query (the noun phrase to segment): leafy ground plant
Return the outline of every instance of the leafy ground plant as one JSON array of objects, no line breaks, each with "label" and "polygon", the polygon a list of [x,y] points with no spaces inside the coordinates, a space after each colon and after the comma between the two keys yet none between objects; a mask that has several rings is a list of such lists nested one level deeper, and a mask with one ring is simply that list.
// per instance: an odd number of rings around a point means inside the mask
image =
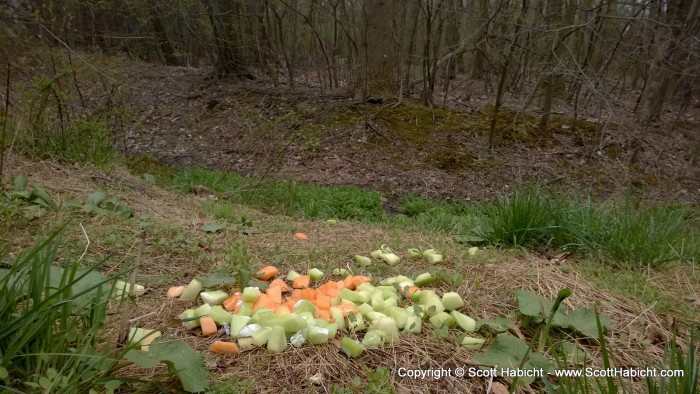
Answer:
[{"label": "leafy ground plant", "polygon": [[0,374],[2,378],[2,388],[10,392],[84,392],[91,388],[106,389],[120,385],[111,376],[118,369],[121,352],[114,356],[98,350],[100,343],[100,333],[106,320],[109,284],[115,277],[106,278],[95,270],[105,262],[99,262],[84,269],[80,267],[80,261],[75,261],[64,268],[53,266],[65,225],[51,233],[47,239],[0,270]]}]

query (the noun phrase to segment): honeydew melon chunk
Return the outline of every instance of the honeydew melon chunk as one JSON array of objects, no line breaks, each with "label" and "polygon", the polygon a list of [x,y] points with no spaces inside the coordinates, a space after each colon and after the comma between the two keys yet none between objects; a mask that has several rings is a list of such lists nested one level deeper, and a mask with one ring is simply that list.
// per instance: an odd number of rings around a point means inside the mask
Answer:
[{"label": "honeydew melon chunk", "polygon": [[399,340],[399,335],[398,328],[396,322],[393,318],[387,316],[379,319],[373,324],[373,328],[385,332],[384,343],[390,344],[395,342]]},{"label": "honeydew melon chunk", "polygon": [[238,332],[237,337],[248,337],[252,336],[252,334],[262,329],[262,326],[258,324],[254,323],[249,323]]},{"label": "honeydew melon chunk", "polygon": [[380,249],[379,249],[372,251],[370,254],[370,256],[376,260],[382,259],[381,258],[381,257],[384,252]]},{"label": "honeydew melon chunk", "polygon": [[344,318],[342,310],[338,307],[337,306],[333,306],[329,309],[331,317],[334,321],[335,325],[336,323],[338,327],[338,329],[345,329],[345,318]]},{"label": "honeydew melon chunk", "polygon": [[296,332],[297,332],[306,326],[305,320],[295,313],[291,313],[277,318],[275,325],[279,325],[283,327],[284,331],[287,335],[291,335]]},{"label": "honeydew melon chunk", "polygon": [[327,343],[329,339],[329,331],[327,328],[319,327],[309,327],[306,333],[309,343],[313,345],[317,345]]},{"label": "honeydew melon chunk", "polygon": [[425,257],[430,254],[440,254],[437,250],[430,248],[432,249],[427,249],[423,251],[423,256]]},{"label": "honeydew melon chunk", "polygon": [[199,316],[197,316],[194,309],[187,309],[180,314],[179,319],[181,320],[182,324],[187,330],[191,330],[195,328],[200,326]]},{"label": "honeydew melon chunk", "polygon": [[335,338],[339,326],[338,323],[330,323],[324,328],[327,328],[329,332],[328,333],[328,338],[330,339]]},{"label": "honeydew melon chunk", "polygon": [[229,298],[229,294],[227,292],[219,290],[209,291],[200,292],[200,296],[203,302],[213,306],[222,304],[225,300]]},{"label": "honeydew melon chunk", "polygon": [[404,328],[407,323],[408,315],[404,309],[397,306],[392,306],[385,309],[385,314],[395,320],[396,325],[399,330]]},{"label": "honeydew melon chunk", "polygon": [[308,271],[308,274],[311,282],[315,282],[320,280],[321,279],[325,276],[324,272],[317,268],[313,268]]},{"label": "honeydew melon chunk", "polygon": [[405,293],[410,288],[415,286],[415,282],[411,279],[407,279],[400,282],[398,282],[394,285],[403,293]]},{"label": "honeydew melon chunk", "polygon": [[287,341],[285,332],[286,330],[281,326],[273,326],[271,329],[270,335],[267,342],[267,349],[270,353],[277,354],[284,352],[287,347]]},{"label": "honeydew melon chunk", "polygon": [[272,327],[264,327],[252,333],[251,337],[253,340],[253,344],[256,346],[261,346],[266,344],[269,339],[270,336],[272,331]]},{"label": "honeydew melon chunk", "polygon": [[191,280],[191,281],[186,287],[184,291],[180,296],[179,299],[185,301],[190,301],[195,300],[201,291],[203,287],[203,285],[201,281],[195,278]]},{"label": "honeydew melon chunk", "polygon": [[252,316],[253,312],[253,304],[251,303],[246,302],[242,302],[239,309],[238,314],[241,315],[248,316]]},{"label": "honeydew melon chunk", "polygon": [[417,276],[414,282],[416,286],[421,287],[429,285],[435,282],[437,278],[431,274],[427,272],[426,272]]},{"label": "honeydew melon chunk", "polygon": [[342,302],[341,298],[339,297],[331,297],[331,306],[337,306],[341,304]]},{"label": "honeydew melon chunk", "polygon": [[374,311],[374,310],[370,304],[361,304],[357,307],[361,315],[366,317],[369,313]]},{"label": "honeydew melon chunk", "polygon": [[438,298],[432,298],[434,299],[430,299],[427,303],[423,305],[424,309],[425,312],[431,317],[437,314],[438,313],[444,312],[445,308],[440,299]]},{"label": "honeydew melon chunk", "polygon": [[287,275],[286,278],[287,281],[292,281],[296,278],[302,275],[293,270],[290,270]]},{"label": "honeydew melon chunk", "polygon": [[355,255],[354,258],[356,264],[361,267],[365,267],[371,265],[371,259],[368,257],[360,255]]},{"label": "honeydew melon chunk", "polygon": [[422,329],[422,318],[417,316],[409,316],[408,315],[406,324],[404,328],[404,332],[417,333],[415,334],[421,333]]},{"label": "honeydew melon chunk", "polygon": [[241,351],[244,351],[251,350],[256,347],[253,342],[255,340],[251,337],[247,337],[245,338],[239,338],[237,339],[238,345]]},{"label": "honeydew melon chunk", "polygon": [[384,341],[385,341],[386,333],[382,331],[377,329],[369,330],[365,333],[362,341],[362,345],[366,348],[378,348],[383,345]]},{"label": "honeydew melon chunk", "polygon": [[316,326],[316,321],[317,321],[314,317],[312,313],[308,312],[303,312],[298,314],[303,320],[307,328],[309,327]]},{"label": "honeydew melon chunk", "polygon": [[265,326],[276,317],[278,317],[272,311],[266,308],[260,308],[255,311],[251,317],[251,323],[256,323]]},{"label": "honeydew melon chunk", "polygon": [[308,312],[312,314],[313,315],[314,314],[316,310],[316,306],[308,300],[298,300],[294,305],[294,312],[297,313]]},{"label": "honeydew melon chunk", "polygon": [[205,303],[195,309],[195,311],[198,317],[207,316],[211,309],[211,305]]},{"label": "honeydew melon chunk", "polygon": [[457,324],[463,331],[468,332],[472,332],[476,331],[476,322],[473,318],[458,311],[454,310],[451,313],[455,320]]},{"label": "honeydew melon chunk", "polygon": [[476,247],[470,247],[468,250],[468,254],[471,256],[475,255],[479,250],[479,248],[475,246]]},{"label": "honeydew melon chunk", "polygon": [[336,268],[332,270],[331,274],[334,276],[340,276],[345,277],[350,274],[349,273],[346,269],[342,268]]},{"label": "honeydew melon chunk", "polygon": [[142,351],[148,351],[150,343],[158,337],[162,335],[160,331],[140,328],[131,327],[129,334],[129,344],[139,344]]},{"label": "honeydew melon chunk", "polygon": [[459,294],[455,292],[448,292],[444,293],[441,300],[446,310],[451,311],[459,308],[464,306],[464,302]]},{"label": "honeydew melon chunk", "polygon": [[230,337],[237,337],[240,331],[249,323],[251,319],[249,316],[237,315],[233,314],[235,315],[231,315],[230,326]]},{"label": "honeydew melon chunk", "polygon": [[393,253],[384,253],[381,255],[381,259],[386,262],[389,266],[396,266],[400,261],[400,257]]},{"label": "honeydew melon chunk", "polygon": [[444,326],[448,327],[452,327],[455,323],[455,319],[452,315],[448,313],[443,311],[435,314],[431,316],[429,320],[432,325],[437,328],[440,328]]},{"label": "honeydew melon chunk", "polygon": [[[131,290],[131,284],[118,279],[115,283],[114,287],[116,291],[115,294],[119,297],[124,297],[130,295]],[[145,292],[145,287],[138,284],[133,284],[133,296],[142,296]]]},{"label": "honeydew melon chunk", "polygon": [[371,297],[371,293],[368,291],[362,290],[360,291],[355,291],[354,293],[358,296],[360,301],[359,304],[371,302],[370,301]]},{"label": "honeydew melon chunk", "polygon": [[415,248],[409,248],[407,251],[409,258],[413,259],[422,257],[422,254],[419,249]]},{"label": "honeydew melon chunk", "polygon": [[425,256],[425,257],[428,263],[432,264],[436,264],[442,262],[443,262],[443,256],[440,254],[429,254]]},{"label": "honeydew melon chunk", "polygon": [[384,298],[381,292],[376,292],[371,295],[371,305],[372,309],[376,311],[380,311],[384,309],[385,307],[385,303]]},{"label": "honeydew melon chunk", "polygon": [[385,308],[388,307],[393,306],[397,306],[398,304],[398,299],[394,297],[390,297],[384,300],[384,304]]},{"label": "honeydew melon chunk", "polygon": [[245,302],[250,303],[254,303],[258,300],[260,292],[260,289],[257,287],[245,287],[242,292],[242,300]]},{"label": "honeydew melon chunk", "polygon": [[471,350],[480,350],[485,342],[485,339],[481,338],[477,338],[466,336],[462,339],[462,340],[460,344],[464,347]]},{"label": "honeydew melon chunk", "polygon": [[351,290],[347,288],[342,288],[339,293],[339,297],[344,300],[351,302],[355,304],[361,304],[366,302],[358,293]]},{"label": "honeydew melon chunk", "polygon": [[216,305],[212,306],[208,314],[209,316],[213,318],[217,325],[230,324],[232,314],[224,309],[221,305]]},{"label": "honeydew melon chunk", "polygon": [[359,357],[366,348],[360,343],[348,337],[343,337],[341,340],[341,348],[346,355],[350,357],[355,358]]},{"label": "honeydew melon chunk", "polygon": [[373,322],[377,321],[379,318],[388,316],[383,313],[375,311],[371,311],[373,312],[368,313],[365,317],[368,321]]},{"label": "honeydew melon chunk", "polygon": [[434,290],[430,289],[423,289],[420,294],[420,296],[418,302],[419,304],[423,305],[429,300],[435,298],[440,299],[440,298]]},{"label": "honeydew melon chunk", "polygon": [[347,326],[350,331],[357,332],[362,331],[366,329],[366,322],[362,315],[350,313],[347,318]]},{"label": "honeydew melon chunk", "polygon": [[366,282],[364,283],[363,283],[359,286],[356,287],[356,291],[366,291],[370,293],[371,294],[375,292],[376,291],[376,287],[375,287],[371,284]]},{"label": "honeydew melon chunk", "polygon": [[423,290],[421,289],[417,289],[419,290],[414,291],[412,295],[411,296],[411,301],[418,303],[420,300],[421,294]]},{"label": "honeydew melon chunk", "polygon": [[381,291],[382,295],[385,299],[393,295],[394,296],[398,296],[398,291],[395,287],[388,285],[381,285],[376,287],[376,291]]}]

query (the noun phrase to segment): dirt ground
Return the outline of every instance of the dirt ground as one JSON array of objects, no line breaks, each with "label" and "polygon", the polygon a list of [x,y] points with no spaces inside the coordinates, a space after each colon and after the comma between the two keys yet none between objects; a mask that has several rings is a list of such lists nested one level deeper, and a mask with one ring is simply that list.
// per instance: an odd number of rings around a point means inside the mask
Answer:
[{"label": "dirt ground", "polygon": [[[700,170],[698,152],[700,145],[700,109],[693,105],[680,113],[670,105],[666,115],[668,121],[645,127],[631,114],[632,94],[614,103],[614,110],[598,111],[591,104],[579,113],[574,126],[573,107],[563,101],[557,102],[548,130],[537,129],[538,112],[526,112],[514,123],[524,98],[511,95],[499,118],[493,148],[488,150],[490,114],[493,110],[489,94],[477,94],[484,89],[467,80],[454,83],[453,93],[445,97],[444,108],[429,109],[409,99],[397,107],[390,103],[372,105],[334,96],[323,95],[309,87],[294,93],[282,93],[263,82],[243,84],[213,79],[207,70],[127,63],[120,72],[124,103],[132,108],[133,121],[115,131],[117,144],[124,153],[149,155],[177,167],[205,167],[237,172],[246,176],[284,177],[322,185],[357,185],[384,191],[389,209],[399,195],[410,194],[448,199],[488,199],[519,184],[536,182],[563,192],[588,192],[597,197],[604,198],[630,190],[650,201],[673,201],[700,204]],[[534,102],[528,111],[538,109]]]}]

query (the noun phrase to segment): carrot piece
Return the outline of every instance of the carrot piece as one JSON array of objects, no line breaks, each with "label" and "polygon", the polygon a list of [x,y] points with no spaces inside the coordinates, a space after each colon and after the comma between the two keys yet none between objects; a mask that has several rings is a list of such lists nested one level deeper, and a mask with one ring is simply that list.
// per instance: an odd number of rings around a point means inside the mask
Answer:
[{"label": "carrot piece", "polygon": [[166,297],[170,299],[179,297],[184,291],[186,287],[187,286],[176,286],[168,289]]},{"label": "carrot piece", "polygon": [[236,293],[223,302],[223,307],[228,311],[232,311],[236,308],[236,304],[240,301],[242,296],[241,293]]},{"label": "carrot piece", "polygon": [[266,281],[271,279],[278,274],[278,269],[274,266],[265,266],[259,270],[255,273],[255,277],[260,280]]},{"label": "carrot piece", "polygon": [[282,278],[278,278],[269,283],[269,287],[280,287],[282,290],[282,292],[291,291],[292,289]]},{"label": "carrot piece", "polygon": [[325,310],[329,310],[331,305],[331,299],[329,296],[325,295],[318,295],[316,299],[316,304],[317,308]]},{"label": "carrot piece", "polygon": [[326,292],[326,295],[332,298],[334,297],[338,297],[340,293],[340,290],[338,289],[331,289]]},{"label": "carrot piece", "polygon": [[293,280],[292,288],[299,289],[308,288],[310,284],[310,277],[307,275],[301,275]]},{"label": "carrot piece", "polygon": [[350,290],[354,290],[355,288],[355,286],[353,282],[353,277],[352,275],[348,275],[344,280],[344,287],[350,289]]},{"label": "carrot piece", "polygon": [[205,316],[200,318],[200,324],[203,336],[210,336],[216,334],[218,331],[216,324],[213,318],[209,316]]},{"label": "carrot piece", "polygon": [[333,322],[332,318],[331,320],[330,312],[329,310],[321,309],[316,309],[315,313],[315,317],[318,318],[320,318],[326,320],[330,322]]},{"label": "carrot piece", "polygon": [[234,355],[240,352],[239,348],[236,343],[232,342],[215,341],[210,347],[210,352],[217,354],[223,354]]},{"label": "carrot piece", "polygon": [[282,291],[281,287],[268,287],[266,293],[269,298],[273,303],[278,304],[282,304]]},{"label": "carrot piece", "polygon": [[308,236],[306,234],[299,232],[297,233],[295,233],[295,238],[299,240],[308,240]]}]

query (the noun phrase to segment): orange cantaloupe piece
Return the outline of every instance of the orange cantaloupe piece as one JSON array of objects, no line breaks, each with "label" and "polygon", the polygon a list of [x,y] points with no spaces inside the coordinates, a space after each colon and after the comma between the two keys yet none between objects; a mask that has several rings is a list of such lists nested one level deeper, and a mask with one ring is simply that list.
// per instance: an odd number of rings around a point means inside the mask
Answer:
[{"label": "orange cantaloupe piece", "polygon": [[329,310],[321,309],[316,309],[315,314],[314,314],[316,318],[320,318],[330,322],[334,322],[334,321],[331,317],[330,312]]},{"label": "orange cantaloupe piece", "polygon": [[269,265],[271,266],[266,266],[262,268],[255,273],[255,277],[260,280],[267,281],[272,279],[279,273],[278,269],[274,266]]},{"label": "orange cantaloupe piece", "polygon": [[352,275],[348,275],[344,280],[344,288],[349,288],[347,289],[354,290],[355,288],[355,286],[353,282],[353,277]]},{"label": "orange cantaloupe piece", "polygon": [[175,286],[168,289],[166,296],[169,299],[176,298],[180,296],[184,291],[186,287],[187,286]]},{"label": "orange cantaloupe piece", "polygon": [[329,310],[331,305],[331,298],[327,295],[317,295],[315,304],[318,309]]},{"label": "orange cantaloupe piece", "polygon": [[413,287],[409,287],[406,291],[403,291],[403,292],[407,298],[411,299],[413,295],[415,292],[421,290],[417,287],[415,286],[411,286]]},{"label": "orange cantaloupe piece", "polygon": [[266,293],[269,298],[271,302],[278,305],[283,303],[282,296],[282,291],[281,287],[269,287],[267,288]]},{"label": "orange cantaloupe piece", "polygon": [[310,300],[314,300],[316,297],[316,290],[315,290],[311,288],[306,288],[301,291],[301,299]]},{"label": "orange cantaloupe piece", "polygon": [[237,303],[241,300],[242,295],[240,293],[236,293],[223,302],[223,307],[228,311],[234,311],[236,308]]},{"label": "orange cantaloupe piece", "polygon": [[326,293],[326,295],[332,298],[334,297],[338,297],[340,293],[340,290],[338,289],[329,289]]},{"label": "orange cantaloupe piece", "polygon": [[257,310],[257,309],[262,307],[270,309],[274,309],[274,303],[271,301],[269,296],[265,293],[261,293],[258,298],[258,300],[254,303],[252,307],[253,311]]},{"label": "orange cantaloupe piece", "polygon": [[294,289],[291,294],[292,295],[287,297],[288,300],[292,299],[296,301],[297,300],[301,299],[302,289]]},{"label": "orange cantaloupe piece", "polygon": [[342,302],[339,306],[342,312],[344,317],[346,317],[351,313],[355,313],[356,315],[359,311],[355,305],[351,303],[347,302],[343,303]]},{"label": "orange cantaloupe piece", "polygon": [[282,278],[278,278],[269,283],[269,287],[279,287],[283,290],[281,291],[284,292],[291,291],[292,289]]},{"label": "orange cantaloupe piece", "polygon": [[295,238],[299,240],[308,240],[308,236],[305,234],[300,232],[296,232],[298,233],[295,233]]},{"label": "orange cantaloupe piece", "polygon": [[232,355],[239,354],[240,350],[236,343],[232,342],[215,341],[215,342],[211,344],[210,349],[211,352],[217,354],[225,354]]},{"label": "orange cantaloupe piece", "polygon": [[293,282],[292,287],[296,289],[301,289],[308,288],[310,285],[310,279],[309,275],[301,275],[293,280]]},{"label": "orange cantaloupe piece", "polygon": [[208,336],[215,335],[218,331],[218,329],[215,322],[213,318],[209,316],[204,316],[199,319],[200,321],[200,325],[202,332],[203,336]]}]

